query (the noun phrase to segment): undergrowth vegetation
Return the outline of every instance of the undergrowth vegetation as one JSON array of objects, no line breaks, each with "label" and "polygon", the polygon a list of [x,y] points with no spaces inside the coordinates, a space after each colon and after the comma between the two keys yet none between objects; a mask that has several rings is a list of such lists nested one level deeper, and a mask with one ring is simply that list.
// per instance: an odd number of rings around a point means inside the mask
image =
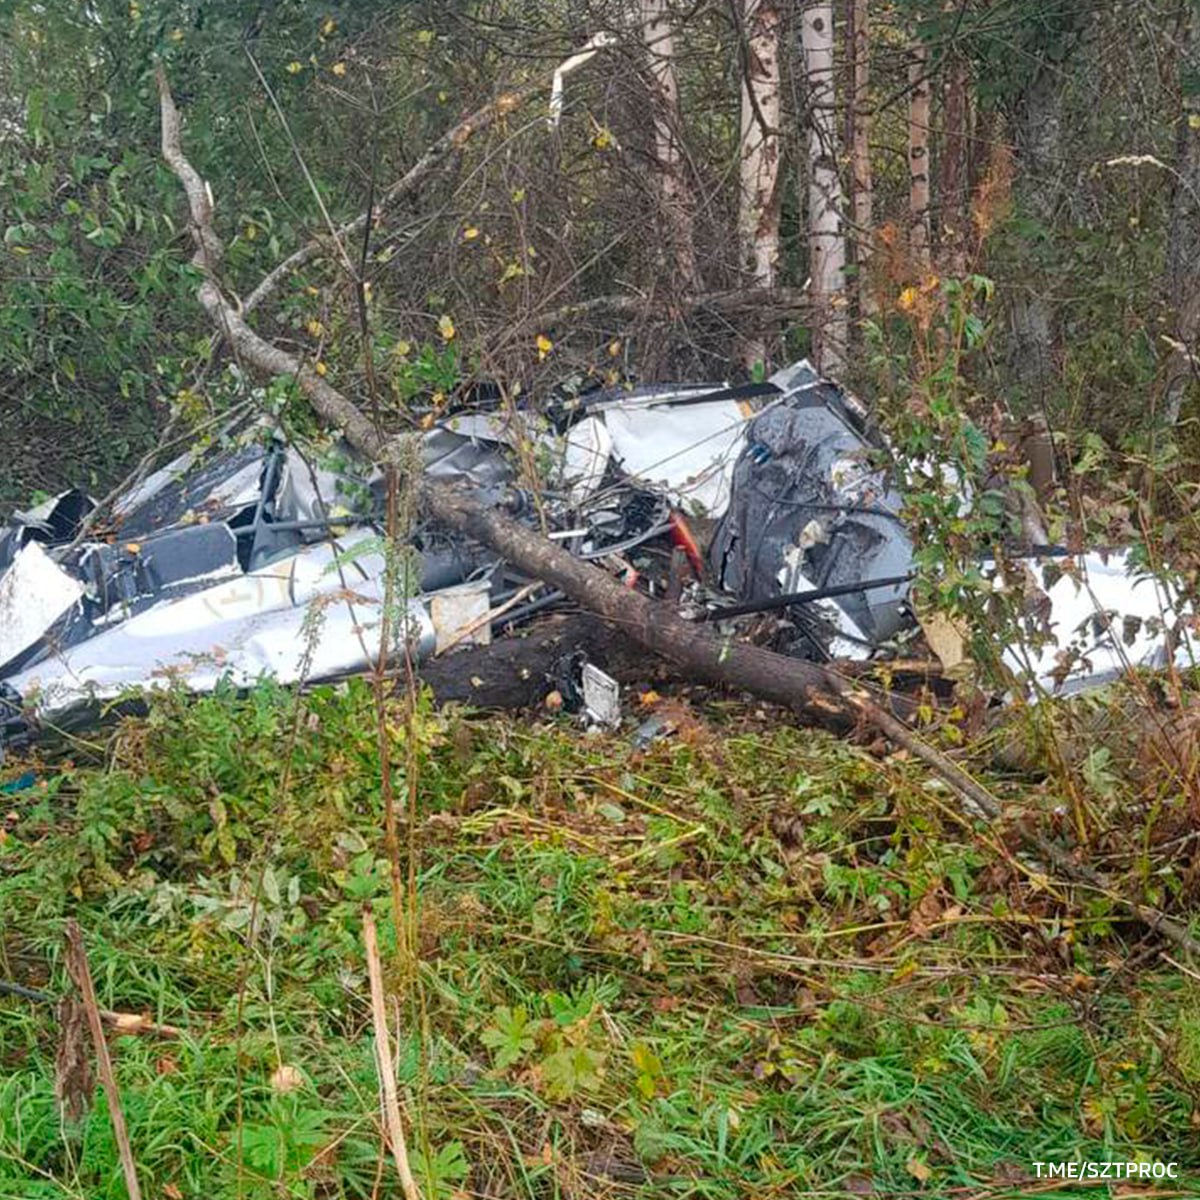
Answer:
[{"label": "undergrowth vegetation", "polygon": [[[191,700],[170,694],[62,760],[5,765],[7,780],[32,769],[37,782],[7,796],[0,845],[0,975],[28,986],[63,993],[62,926],[72,914],[83,925],[101,1005],[183,1027],[181,1038],[115,1037],[117,1075],[145,1194],[172,1200],[399,1196],[382,1143],[361,927],[364,905],[376,912],[399,1036],[398,1069],[418,1175],[425,1197],[985,1196],[1050,1195],[1032,1163],[1066,1159],[1175,1159],[1185,1167],[1174,1196],[1200,1185],[1200,1001],[1195,981],[1155,955],[1155,943],[1100,897],[1077,896],[1014,859],[1002,838],[959,815],[947,795],[903,757],[885,758],[743,706],[715,706],[679,721],[679,736],[636,750],[625,736],[583,736],[563,718],[532,724],[422,707],[412,723],[419,817],[403,836],[420,899],[417,945],[397,945],[384,843],[373,695],[358,682],[295,696],[270,687]],[[15,1200],[124,1198],[107,1110],[99,1092],[80,1122],[63,1120],[55,1094],[56,1023],[52,1007],[0,999],[0,1196]],[[992,780],[1033,819],[1049,796]]]}]

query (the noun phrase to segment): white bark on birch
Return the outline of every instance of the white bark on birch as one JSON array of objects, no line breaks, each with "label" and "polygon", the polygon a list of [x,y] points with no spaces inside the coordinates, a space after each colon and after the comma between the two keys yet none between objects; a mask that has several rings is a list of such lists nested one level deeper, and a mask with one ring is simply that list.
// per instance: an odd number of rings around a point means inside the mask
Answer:
[{"label": "white bark on birch", "polygon": [[828,375],[837,376],[845,366],[848,329],[848,313],[845,291],[845,235],[843,227],[843,198],[838,166],[835,102],[833,5],[827,0],[805,3],[802,20],[802,48],[808,85],[810,113],[809,166],[810,283],[814,310],[813,345],[815,366]]},{"label": "white bark on birch", "polygon": [[[775,286],[779,249],[781,140],[780,135],[781,90],[780,64],[781,0],[741,0],[742,37],[740,151],[739,242],[742,269],[758,288],[770,289]],[[748,366],[768,360],[767,345],[760,333],[745,339],[738,350],[741,361]]]},{"label": "white bark on birch", "polygon": [[920,42],[913,48],[909,66],[909,84],[910,88],[908,156],[910,180],[910,212],[909,249],[915,266],[926,273],[930,267],[930,150],[931,85],[928,76],[928,49]]},{"label": "white bark on birch", "polygon": [[851,98],[851,198],[855,263],[857,268],[856,286],[860,316],[871,316],[876,308],[869,274],[873,243],[873,185],[869,152],[870,118],[869,84],[870,80],[870,49],[868,0],[851,0],[852,93]]},{"label": "white bark on birch", "polygon": [[694,201],[688,181],[684,156],[679,134],[681,126],[678,85],[675,69],[674,37],[667,0],[640,0],[641,27],[648,54],[658,199],[669,251],[669,266],[682,290],[692,293],[700,290],[694,239]]}]

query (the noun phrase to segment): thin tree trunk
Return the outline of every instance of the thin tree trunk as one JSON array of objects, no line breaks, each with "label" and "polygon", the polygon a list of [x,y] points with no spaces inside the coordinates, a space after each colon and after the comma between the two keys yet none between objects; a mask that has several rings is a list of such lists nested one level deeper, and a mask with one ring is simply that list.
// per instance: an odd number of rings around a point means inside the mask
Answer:
[{"label": "thin tree trunk", "polygon": [[654,137],[655,177],[660,210],[670,254],[668,266],[679,290],[691,293],[699,290],[699,278],[694,237],[694,202],[679,134],[681,127],[678,86],[674,62],[674,37],[669,15],[667,0],[641,0],[642,29],[649,57],[650,96]]},{"label": "thin tree trunk", "polygon": [[869,276],[873,246],[873,185],[869,152],[870,112],[869,82],[870,76],[870,52],[868,0],[850,0],[851,19],[848,43],[852,58],[850,113],[851,143],[851,195],[856,286],[859,316],[872,316],[876,307]]},{"label": "thin tree trunk", "polygon": [[[1019,106],[1015,126],[1020,207],[1048,235],[1054,224],[1063,191],[1062,140],[1062,86],[1060,69],[1040,65]],[[1055,341],[1053,310],[1043,282],[1028,271],[1024,280],[1018,281],[1011,298],[1012,343],[1011,368],[1027,399],[1044,404],[1054,375]]]},{"label": "thin tree trunk", "polygon": [[[781,138],[780,35],[782,14],[780,0],[742,0],[741,59],[740,189],[738,226],[741,267],[757,287],[768,289],[775,287],[779,251]],[[739,358],[747,366],[768,361],[767,343],[761,332],[746,338],[739,347]]]},{"label": "thin tree trunk", "polygon": [[810,103],[809,172],[810,277],[814,311],[813,344],[815,365],[825,374],[836,377],[844,369],[847,349],[848,315],[845,287],[846,250],[842,216],[843,198],[839,173],[835,106],[833,5],[827,0],[805,3],[802,24],[802,46]]},{"label": "thin tree trunk", "polygon": [[961,56],[955,55],[949,65],[944,91],[943,132],[938,175],[939,244],[944,273],[959,277],[965,271],[966,217],[966,154],[968,130],[968,77],[966,64]]},{"label": "thin tree trunk", "polygon": [[108,1103],[110,1120],[129,1200],[141,1200],[142,1195],[136,1166],[125,1120],[120,1093],[106,1039],[81,929],[75,919],[69,919],[65,926],[67,967],[80,992],[97,1056],[99,1072]]},{"label": "thin tree trunk", "polygon": [[1172,426],[1178,421],[1188,390],[1200,380],[1200,8],[1193,2],[1188,11],[1179,70],[1181,100],[1176,135],[1176,174],[1166,253],[1166,294],[1175,319],[1175,348],[1169,360],[1163,419]]},{"label": "thin tree trunk", "polygon": [[929,144],[930,138],[931,88],[928,76],[928,49],[923,43],[917,43],[913,50],[909,66],[909,87],[908,154],[910,191],[909,248],[914,267],[924,272],[930,269],[930,177]]}]

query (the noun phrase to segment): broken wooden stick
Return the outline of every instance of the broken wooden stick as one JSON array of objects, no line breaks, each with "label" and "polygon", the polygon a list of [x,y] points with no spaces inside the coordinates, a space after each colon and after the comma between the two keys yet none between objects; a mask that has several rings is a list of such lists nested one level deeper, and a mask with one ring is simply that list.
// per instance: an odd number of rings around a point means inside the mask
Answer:
[{"label": "broken wooden stick", "polygon": [[65,929],[67,968],[80,992],[97,1056],[99,1072],[108,1103],[110,1117],[124,1176],[129,1200],[141,1200],[141,1193],[134,1159],[123,1112],[119,1090],[117,1085],[80,927],[74,919],[68,919]]},{"label": "broken wooden stick", "polygon": [[390,1046],[380,958],[378,949],[374,916],[368,907],[363,912],[363,936],[367,962],[375,1043],[381,1087],[383,1112],[389,1141],[406,1200],[420,1200],[420,1191],[411,1170],[399,1104],[397,1086]]},{"label": "broken wooden stick", "polygon": [[[699,681],[750,692],[824,724],[846,729],[862,722],[879,730],[923,762],[961,798],[993,821],[1002,814],[1001,804],[978,781],[897,718],[908,706],[904,699],[882,689],[875,696],[823,666],[722,637],[626,587],[598,567],[579,558],[495,508],[486,508],[461,489],[423,477],[407,480],[429,517],[487,546],[526,575],[559,590],[599,616],[620,626],[629,637]],[[363,410],[297,357],[270,342],[251,329],[217,284],[224,248],[213,224],[211,193],[182,150],[180,120],[162,67],[158,70],[164,159],[182,183],[189,207],[196,251],[191,262],[202,274],[197,297],[240,361],[270,375],[293,377],[321,418],[341,430],[349,444],[373,461],[402,465],[401,442],[387,438]],[[1117,888],[1041,836],[1022,833],[1030,849],[1074,880],[1101,889],[1187,952],[1200,956],[1200,944],[1187,930],[1157,910],[1121,895]]]},{"label": "broken wooden stick", "polygon": [[[99,1013],[102,1022],[111,1027],[119,1034],[131,1035],[152,1034],[169,1038],[179,1038],[183,1032],[179,1027],[154,1022],[143,1014],[132,1013],[101,1009]],[[40,1004],[59,1004],[60,998],[52,994],[0,979],[0,995],[8,994]]]}]

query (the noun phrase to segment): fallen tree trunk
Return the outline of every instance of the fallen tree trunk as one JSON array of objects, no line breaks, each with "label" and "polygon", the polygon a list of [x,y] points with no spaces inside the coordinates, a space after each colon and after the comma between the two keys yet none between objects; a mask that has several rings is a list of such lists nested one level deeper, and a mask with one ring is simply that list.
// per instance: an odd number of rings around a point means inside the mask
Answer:
[{"label": "fallen tree trunk", "polygon": [[[1000,802],[972,776],[912,731],[889,709],[904,706],[888,692],[878,692],[875,700],[864,687],[818,665],[721,637],[705,627],[683,619],[670,609],[628,589],[600,568],[582,560],[496,509],[486,508],[461,489],[422,477],[406,480],[427,516],[484,544],[528,576],[560,590],[602,618],[611,621],[642,647],[669,660],[691,679],[742,690],[787,707],[816,722],[845,729],[860,724],[874,727],[918,758],[973,808],[993,821],[1003,816]],[[294,377],[320,417],[339,428],[352,446],[372,460],[398,466],[404,462],[403,440],[388,438],[358,406],[293,355],[268,341],[250,327],[216,284],[224,249],[213,223],[210,191],[182,151],[179,115],[161,66],[157,75],[160,94],[163,156],[185,190],[196,249],[192,262],[202,275],[197,297],[240,360],[263,373]],[[1026,843],[1059,871],[1118,900],[1143,921],[1189,952],[1200,955],[1200,944],[1181,925],[1152,908],[1120,895],[1112,885],[1040,835],[1026,834]]]}]

